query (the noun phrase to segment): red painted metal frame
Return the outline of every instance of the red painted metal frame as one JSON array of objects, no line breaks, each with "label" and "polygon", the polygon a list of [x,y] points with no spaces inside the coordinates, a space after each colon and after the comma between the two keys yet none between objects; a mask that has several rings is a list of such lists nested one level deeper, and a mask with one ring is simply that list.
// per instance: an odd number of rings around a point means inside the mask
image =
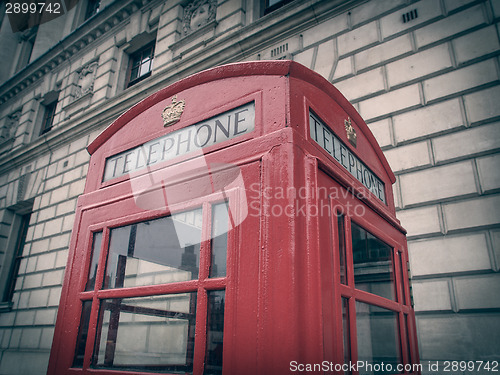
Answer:
[{"label": "red painted metal frame", "polygon": [[[333,351],[332,355],[334,363],[343,363],[343,347],[342,298],[348,298],[349,325],[350,349],[351,361],[356,362],[358,360],[357,351],[356,300],[362,302],[381,307],[396,312],[398,316],[399,351],[403,364],[414,364],[419,363],[418,352],[416,345],[414,314],[410,303],[407,267],[401,267],[398,254],[401,254],[403,264],[406,265],[407,259],[406,241],[403,234],[387,222],[382,225],[375,212],[368,210],[366,216],[343,214],[346,248],[347,284],[342,284],[340,280],[340,270],[338,241],[339,235],[335,214],[340,210],[362,204],[352,193],[348,193],[320,168],[318,181],[320,186],[329,185],[346,192],[344,196],[329,199],[332,214],[328,229],[326,220],[320,226],[323,231],[328,231],[332,235],[323,237],[323,259],[321,267],[324,271],[322,275],[324,284],[331,280],[333,290],[327,286],[322,288],[325,299],[333,299],[329,302],[335,311],[333,324],[327,326],[332,332],[324,342],[327,348]],[[351,224],[353,218],[356,223],[393,248],[393,260],[392,265],[394,274],[395,300],[390,300],[355,288],[353,261],[352,257]],[[407,316],[408,327],[405,326],[404,314]],[[330,339],[335,345],[328,344]],[[410,352],[411,358],[407,358]]]},{"label": "red painted metal frame", "polygon": [[[70,373],[116,374],[118,370],[112,370],[90,367],[96,333],[99,326],[97,322],[100,306],[102,299],[135,297],[194,292],[198,294],[197,305],[197,314],[195,356],[194,374],[202,374],[205,351],[205,345],[207,306],[207,291],[214,290],[226,290],[227,297],[231,302],[233,290],[227,287],[234,273],[233,258],[235,239],[237,235],[237,229],[229,231],[228,239],[227,276],[209,279],[210,240],[212,209],[212,205],[227,199],[231,202],[238,200],[238,191],[231,191],[224,197],[219,194],[215,194],[172,207],[167,211],[160,211],[152,213],[135,213],[100,222],[82,228],[82,234],[86,237],[85,246],[89,255],[92,242],[93,233],[102,231],[103,235],[94,291],[84,291],[90,264],[90,256],[86,258],[82,272],[79,276],[79,288],[78,299],[82,302],[92,300],[92,307],[88,337],[85,352],[83,368],[71,368],[66,371]],[[166,284],[110,289],[102,289],[104,274],[108,253],[110,229],[143,221],[166,216],[173,213],[185,211],[202,206],[203,214],[202,241],[200,251],[200,270],[198,279],[189,281]],[[65,355],[73,358],[71,354],[75,352],[76,336],[77,331],[73,329],[69,347],[64,348]],[[86,216],[92,216],[96,214],[91,210],[86,212]],[[126,373],[147,374],[147,372],[128,371]],[[237,215],[239,211],[235,210],[231,212]],[[228,301],[229,310],[232,304]]]},{"label": "red painted metal frame", "polygon": [[[206,314],[206,290],[226,289],[226,301],[224,323],[224,375],[290,374],[290,362],[319,364],[324,360],[342,363],[342,296],[349,298],[351,358],[357,358],[355,301],[359,300],[395,311],[398,315],[403,363],[419,363],[413,310],[410,304],[407,269],[398,265],[400,255],[404,266],[408,260],[404,230],[396,218],[392,190],[395,177],[368,127],[347,100],[324,78],[297,63],[286,61],[262,61],[226,65],[193,75],[155,93],[123,114],[88,146],[91,158],[84,195],[79,198],[49,366],[48,374],[115,374],[124,372],[89,368],[94,336],[97,328],[98,299],[198,291],[200,296],[197,314]],[[153,166],[132,177],[139,182],[168,172],[168,177],[156,189],[173,188],[179,194],[168,207],[155,210],[143,210],[134,203],[134,192],[127,176],[103,182],[105,158],[164,135],[199,122],[251,101],[255,101],[255,130],[239,138],[211,146],[204,151],[204,160],[209,168],[216,163],[232,164],[241,170],[245,188],[231,190],[229,198],[232,214],[243,216],[241,202],[247,201],[248,216],[229,233],[226,277],[209,281],[207,264],[201,265],[199,280],[180,283],[108,290],[101,290],[110,228],[167,215],[171,212],[204,206],[204,238],[210,232],[208,204],[226,199],[225,195],[200,186],[199,155],[188,155]],[[396,300],[392,301],[354,288],[350,223],[351,219],[393,248]],[[386,205],[379,200],[341,166],[309,136],[309,111],[313,111],[343,142],[349,150],[367,165],[385,184]],[[345,215],[347,273],[350,283],[341,286],[338,260],[338,230],[332,216],[313,215],[310,210],[323,202],[331,209],[355,204],[364,207],[367,213],[364,217]],[[81,301],[94,301],[83,369],[71,368],[81,312]],[[97,279],[94,291],[84,292],[91,258],[92,233],[103,230]],[[187,102],[180,122],[164,128],[160,114],[174,95]],[[322,186],[331,186],[355,196],[321,198],[310,194],[293,196],[276,193],[290,189],[312,191]],[[195,374],[202,374],[206,328],[203,324],[196,326]],[[343,121],[349,117],[358,134],[358,144],[356,148],[347,141]],[[213,170],[211,178],[230,182],[223,170]],[[205,241],[201,251],[207,255],[209,244]],[[411,358],[405,353],[408,341]],[[408,316],[408,329],[403,325]]]}]

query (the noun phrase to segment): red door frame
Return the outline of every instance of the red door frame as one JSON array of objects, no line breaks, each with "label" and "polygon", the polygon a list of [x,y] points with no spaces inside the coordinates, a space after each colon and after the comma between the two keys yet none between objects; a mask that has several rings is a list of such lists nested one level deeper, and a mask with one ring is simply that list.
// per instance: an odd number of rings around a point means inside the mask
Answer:
[{"label": "red door frame", "polygon": [[[416,338],[416,331],[414,311],[411,305],[409,279],[407,263],[408,257],[405,237],[403,233],[373,211],[354,195],[336,182],[328,173],[319,168],[318,179],[318,188],[329,184],[342,194],[329,198],[331,217],[325,218],[329,220],[329,231],[332,235],[323,237],[322,244],[331,257],[333,269],[322,266],[322,284],[332,282],[333,286],[324,288],[323,298],[330,299],[325,293],[331,292],[334,318],[332,338],[335,344],[326,346],[326,349],[333,350],[333,357],[336,363],[343,363],[344,359],[343,346],[343,337],[344,331],[343,322],[342,299],[348,299],[348,330],[350,359],[353,363],[358,361],[357,331],[356,318],[356,301],[362,302],[381,307],[394,312],[398,314],[398,320],[399,354],[403,364],[419,364],[419,359]],[[388,245],[392,248],[392,269],[394,276],[394,301],[357,289],[354,283],[354,269],[352,245],[351,225],[352,221]],[[347,284],[341,283],[341,272],[339,258],[339,232],[336,218],[339,211],[342,215],[344,223],[343,227],[345,238],[345,257]],[[350,209],[356,207],[364,207],[365,215],[356,215],[357,209]],[[414,366],[415,371],[404,371],[404,373],[418,373],[418,367]],[[323,249],[323,263],[328,262]],[[324,222],[320,227],[326,230],[327,226]],[[354,371],[354,375],[360,372]]]},{"label": "red door frame", "polygon": [[[79,318],[84,301],[92,301],[89,330],[87,336],[83,368],[71,368],[71,362],[61,360],[55,373],[82,374],[115,374],[121,370],[90,367],[95,343],[97,339],[98,319],[101,301],[105,299],[135,297],[195,292],[198,296],[196,314],[197,318],[193,374],[202,374],[206,343],[207,291],[214,290],[226,290],[226,304],[225,327],[231,327],[234,295],[235,291],[232,281],[235,277],[236,268],[234,258],[239,228],[235,227],[228,232],[227,273],[225,277],[209,278],[210,241],[212,210],[213,205],[225,201],[229,202],[230,212],[235,218],[239,215],[237,202],[239,194],[236,189],[225,193],[217,193],[170,206],[169,209],[145,212],[137,208],[125,215],[104,205],[86,211],[81,215],[79,236],[85,239],[81,243],[87,251],[78,251],[85,266],[80,268],[81,272],[75,272],[70,276],[78,278],[79,289],[78,298],[80,305],[66,306],[66,313]],[[198,279],[170,284],[151,285],[125,288],[102,289],[108,253],[110,229],[167,216],[173,213],[181,212],[201,207],[203,211],[202,240],[200,250],[200,266]],[[85,291],[92,253],[93,233],[103,232],[94,291]],[[74,330],[76,321],[68,318],[63,324],[68,335],[65,339],[66,345],[58,347],[60,356],[72,362],[76,347],[78,330]],[[224,351],[231,351],[231,334],[225,337]],[[126,371],[131,374],[150,374],[150,372]],[[230,360],[223,364],[230,374]],[[103,220],[95,223],[96,216]],[[222,358],[230,358],[229,354]]]}]

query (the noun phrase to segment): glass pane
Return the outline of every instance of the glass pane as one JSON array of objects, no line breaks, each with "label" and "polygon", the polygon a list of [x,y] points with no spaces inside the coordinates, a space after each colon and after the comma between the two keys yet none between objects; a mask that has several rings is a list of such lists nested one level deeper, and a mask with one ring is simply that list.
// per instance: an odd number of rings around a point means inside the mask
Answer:
[{"label": "glass pane", "polygon": [[[398,324],[398,314],[392,311],[356,301],[356,317],[357,331],[358,353],[358,360],[367,364],[367,366],[358,368],[360,375],[365,374],[397,373],[396,366],[401,362],[399,350],[400,346]],[[381,363],[383,362],[385,366],[374,366]]]},{"label": "glass pane", "polygon": [[394,274],[392,262],[392,248],[353,222],[351,224],[355,287],[361,290],[394,300],[395,296],[394,279]]},{"label": "glass pane", "polygon": [[139,75],[142,76],[148,73],[151,69],[151,65],[150,60],[146,60],[148,61],[144,61],[140,66],[140,71]]},{"label": "glass pane", "polygon": [[83,303],[81,316],[80,323],[75,352],[73,363],[72,367],[82,367],[84,358],[85,348],[86,343],[88,334],[89,325],[91,310],[92,301],[85,301]]},{"label": "glass pane", "polygon": [[406,314],[404,314],[404,325],[406,332],[406,351],[407,355],[408,363],[412,364],[411,355],[410,341],[409,334],[409,330],[410,330],[409,326],[408,315]]},{"label": "glass pane", "polygon": [[344,216],[337,214],[338,241],[339,260],[340,266],[340,282],[343,284],[347,284],[347,271],[346,267],[345,244],[345,233],[344,220]]},{"label": "glass pane", "polygon": [[406,289],[405,291],[407,281],[405,279],[404,267],[402,254],[398,250],[397,255],[398,253],[398,263],[400,267],[401,279],[402,299],[401,303],[406,304]]},{"label": "glass pane", "polygon": [[208,292],[208,310],[207,333],[207,343],[204,375],[217,375],[222,374],[223,352],[224,313],[225,299],[225,292],[223,289],[218,291],[212,291]]},{"label": "glass pane", "polygon": [[173,373],[181,373],[192,372],[193,362],[196,310],[196,293],[187,293],[174,295],[102,300],[97,339],[94,351],[93,366],[113,369],[143,371],[159,371]]},{"label": "glass pane", "polygon": [[[348,305],[349,301],[347,298],[342,298],[342,310],[343,332],[343,341],[344,363],[349,364],[351,358],[350,353],[350,340],[349,317],[349,309]],[[351,372],[345,371],[346,374]]]},{"label": "glass pane", "polygon": [[133,69],[132,67],[130,78],[131,81],[137,78],[138,77],[139,67],[134,67]]},{"label": "glass pane", "polygon": [[198,278],[200,245],[201,238],[202,212],[201,208],[195,210],[177,214],[170,216],[117,228],[111,230],[107,269],[106,270],[105,288],[117,288],[150,285],[192,280]]},{"label": "glass pane", "polygon": [[97,232],[93,234],[93,240],[91,254],[92,252],[92,257],[89,269],[88,277],[86,286],[85,290],[88,291],[94,290],[95,283],[99,258],[100,254],[102,238],[102,232]]},{"label": "glass pane", "polygon": [[152,53],[153,49],[152,47],[149,47],[142,52],[141,57],[141,61],[144,62],[152,57]]},{"label": "glass pane", "polygon": [[212,261],[210,269],[210,277],[224,277],[226,274],[227,242],[228,223],[229,219],[228,214],[228,207],[227,203],[222,203],[213,206],[212,231],[211,252],[212,250]]}]

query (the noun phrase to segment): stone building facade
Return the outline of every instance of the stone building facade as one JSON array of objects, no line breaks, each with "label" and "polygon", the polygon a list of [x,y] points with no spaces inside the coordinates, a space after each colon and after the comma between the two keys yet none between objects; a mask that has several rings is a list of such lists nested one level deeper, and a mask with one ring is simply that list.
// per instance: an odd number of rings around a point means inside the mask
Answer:
[{"label": "stone building facade", "polygon": [[500,0],[267,0],[85,0],[62,3],[64,15],[25,30],[13,32],[5,3],[0,4],[0,222],[0,287],[3,295],[0,305],[0,374],[42,374],[46,372],[78,195],[83,192],[89,157],[85,147],[121,113],[159,89],[189,75],[220,64],[251,60],[292,59],[314,70],[334,84],[350,100],[371,128],[397,177],[394,188],[399,218],[407,231],[421,360],[498,360],[500,351],[500,153],[500,79]]}]

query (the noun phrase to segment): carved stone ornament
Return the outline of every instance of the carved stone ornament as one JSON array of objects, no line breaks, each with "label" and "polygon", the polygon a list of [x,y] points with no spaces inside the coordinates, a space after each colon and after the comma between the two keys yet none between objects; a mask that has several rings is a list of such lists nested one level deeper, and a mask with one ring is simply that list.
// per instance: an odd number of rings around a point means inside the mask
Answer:
[{"label": "carved stone ornament", "polygon": [[163,119],[164,125],[166,127],[172,125],[180,120],[182,114],[184,110],[185,105],[185,101],[181,100],[177,101],[177,94],[172,99],[172,104],[166,107],[161,114]]},{"label": "carved stone ornament", "polygon": [[351,123],[351,118],[350,120],[349,116],[347,120],[344,120],[345,130],[346,128],[347,137],[350,143],[355,147],[357,147],[357,135],[355,130]]},{"label": "carved stone ornament", "polygon": [[18,127],[20,116],[21,118],[21,111],[19,110],[8,117],[5,122],[4,125],[1,130],[0,135],[0,142],[8,140],[12,138],[13,136],[13,130]]},{"label": "carved stone ornament", "polygon": [[183,27],[184,35],[187,35],[214,20],[215,20],[217,5],[217,0],[194,0],[187,5],[184,9]]},{"label": "carved stone ornament", "polygon": [[94,84],[97,67],[98,65],[96,61],[92,63],[87,65],[82,68],[78,75],[77,80],[76,87],[74,95],[75,100],[89,93],[93,92],[93,88]]}]

